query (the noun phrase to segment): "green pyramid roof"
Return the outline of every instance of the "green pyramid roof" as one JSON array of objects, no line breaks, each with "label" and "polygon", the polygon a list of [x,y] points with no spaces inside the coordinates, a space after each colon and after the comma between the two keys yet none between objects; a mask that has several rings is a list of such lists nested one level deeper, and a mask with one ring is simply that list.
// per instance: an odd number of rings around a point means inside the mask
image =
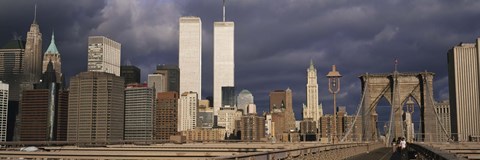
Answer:
[{"label": "green pyramid roof", "polygon": [[51,42],[46,52],[46,54],[59,54],[58,50],[55,44],[54,38],[54,34],[52,31],[52,37]]}]

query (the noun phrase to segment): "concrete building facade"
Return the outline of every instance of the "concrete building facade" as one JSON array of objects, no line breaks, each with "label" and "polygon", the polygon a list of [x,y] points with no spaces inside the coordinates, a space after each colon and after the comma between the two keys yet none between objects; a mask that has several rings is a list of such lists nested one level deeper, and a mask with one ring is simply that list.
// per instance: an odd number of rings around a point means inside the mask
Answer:
[{"label": "concrete building facade", "polygon": [[117,76],[120,76],[121,49],[121,44],[115,41],[103,36],[88,36],[88,71],[99,72],[104,72],[113,74]]},{"label": "concrete building facade", "polygon": [[312,120],[317,124],[318,124],[319,119],[323,114],[323,109],[321,104],[319,104],[318,91],[317,75],[317,71],[314,65],[312,60],[311,59],[310,66],[307,70],[307,82],[306,87],[307,103],[306,107],[304,104],[303,109],[303,119],[308,118]]},{"label": "concrete building facade", "polygon": [[289,87],[285,90],[275,90],[271,92],[270,93],[270,111],[272,114],[272,120],[275,124],[275,134],[279,135],[283,133],[284,132],[289,132],[295,130],[295,119],[293,110],[292,99],[292,91]]},{"label": "concrete building facade", "polygon": [[480,62],[480,57],[479,53],[480,47],[480,38],[477,38],[475,43],[461,43],[455,46],[448,51],[449,87],[451,119],[451,131],[456,140],[461,141],[469,141],[473,135],[473,137],[480,137],[480,89],[476,86],[480,86],[480,70],[479,66]]},{"label": "concrete building facade", "polygon": [[155,102],[155,92],[154,88],[150,88],[145,84],[129,84],[125,90],[125,117],[124,140],[142,140],[146,141],[154,139],[154,128]]},{"label": "concrete building facade", "polygon": [[242,116],[237,114],[237,109],[234,107],[221,107],[219,112],[218,113],[218,120],[217,125],[221,127],[225,127],[226,132],[229,134],[233,134],[235,129],[235,120],[240,120],[238,119]]},{"label": "concrete building facade", "polygon": [[198,102],[198,94],[194,92],[183,92],[179,98],[178,107],[178,131],[184,131],[188,130],[193,129],[197,126]]},{"label": "concrete building facade", "polygon": [[212,128],[213,126],[213,108],[209,107],[210,105],[208,100],[200,100],[199,102],[197,118],[197,128]]},{"label": "concrete building facade", "polygon": [[441,142],[447,142],[451,137],[452,139],[451,130],[451,114],[450,103],[448,100],[446,101],[437,102],[435,105],[436,114],[438,115],[439,121],[436,122],[436,133],[438,134],[435,134],[437,140]]},{"label": "concrete building facade", "polygon": [[235,126],[240,130],[241,137],[240,135],[242,141],[261,141],[262,138],[265,138],[265,119],[266,118],[257,116],[257,115],[252,114],[250,115],[242,116],[240,120],[239,126]]},{"label": "concrete building facade", "polygon": [[8,111],[8,107],[9,89],[9,85],[0,81],[0,142],[5,142],[7,138],[7,129]]},{"label": "concrete building facade", "polygon": [[229,86],[235,86],[234,79],[234,22],[214,22],[214,53],[213,58],[214,72],[213,89],[214,99],[213,103],[214,109],[214,114],[218,116],[218,112],[222,106],[222,87]]},{"label": "concrete building facade", "polygon": [[202,73],[202,25],[200,17],[181,17],[179,20],[179,58],[180,80],[180,86],[179,93],[183,93],[192,91],[197,93],[199,98],[202,98],[201,91],[202,93],[202,77],[201,79]]},{"label": "concrete building facade", "polygon": [[70,79],[70,88],[68,108],[68,126],[67,141],[74,143],[99,144],[104,144],[110,142],[123,140],[124,132],[124,79],[111,73],[99,72],[81,72]]},{"label": "concrete building facade", "polygon": [[163,92],[167,92],[167,90],[165,84],[167,77],[166,77],[162,74],[149,74],[147,79],[148,87],[152,87],[155,88],[156,93]]},{"label": "concrete building facade", "polygon": [[157,104],[155,112],[155,121],[154,125],[155,129],[155,139],[158,140],[168,141],[171,135],[176,135],[178,131],[178,97],[179,99],[178,93],[174,92],[162,92],[157,94]]},{"label": "concrete building facade", "polygon": [[192,129],[180,132],[181,134],[182,135],[186,137],[186,141],[189,142],[212,142],[225,140],[225,138],[226,130],[221,128],[195,128],[197,129]]}]

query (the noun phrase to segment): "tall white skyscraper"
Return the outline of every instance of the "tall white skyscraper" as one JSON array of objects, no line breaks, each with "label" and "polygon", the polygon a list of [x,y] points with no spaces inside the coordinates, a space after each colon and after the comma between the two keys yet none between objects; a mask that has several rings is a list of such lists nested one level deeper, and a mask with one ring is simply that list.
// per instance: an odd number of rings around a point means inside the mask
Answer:
[{"label": "tall white skyscraper", "polygon": [[224,22],[214,22],[214,75],[214,90],[213,88],[214,96],[214,115],[218,115],[218,111],[222,104],[222,87],[230,86],[234,86],[234,22]]},{"label": "tall white skyscraper", "polygon": [[33,83],[37,83],[40,79],[42,74],[42,34],[36,20],[36,15],[37,7],[35,4],[35,13],[33,22],[30,27],[30,29],[27,33],[24,56],[23,61],[23,71],[25,75],[25,85],[23,89],[33,89]]},{"label": "tall white skyscraper", "polygon": [[0,142],[4,142],[6,141],[7,133],[7,127],[8,109],[8,105],[9,89],[9,85],[0,81]]},{"label": "tall white skyscraper", "polygon": [[179,98],[178,103],[178,131],[184,131],[188,130],[193,129],[196,127],[197,123],[196,123],[198,111],[197,109],[198,107],[198,94],[194,92],[183,92]]},{"label": "tall white skyscraper", "polygon": [[449,81],[451,126],[451,131],[456,140],[461,141],[468,141],[472,135],[474,137],[480,135],[480,90],[478,86],[480,85],[480,66],[479,68],[480,60],[480,38],[477,38],[475,43],[461,43],[455,46],[448,51],[448,63],[449,75],[448,79]]},{"label": "tall white skyscraper", "polygon": [[192,91],[198,93],[198,97],[201,98],[201,87],[202,83],[201,79],[202,41],[202,32],[201,21],[199,17],[181,17],[179,21],[179,57],[180,79],[180,93]]},{"label": "tall white skyscraper", "polygon": [[311,59],[310,66],[307,70],[307,83],[306,87],[307,93],[306,92],[307,98],[307,103],[306,107],[304,104],[303,109],[303,117],[304,119],[309,118],[316,122],[317,125],[319,125],[319,118],[323,115],[323,111],[322,106],[319,102],[318,97],[318,89],[317,76],[317,72],[316,68],[315,68],[312,60]]},{"label": "tall white skyscraper", "polygon": [[89,36],[88,41],[88,71],[101,72],[111,73],[117,75],[115,76],[120,76],[121,49],[121,44],[103,36]]}]

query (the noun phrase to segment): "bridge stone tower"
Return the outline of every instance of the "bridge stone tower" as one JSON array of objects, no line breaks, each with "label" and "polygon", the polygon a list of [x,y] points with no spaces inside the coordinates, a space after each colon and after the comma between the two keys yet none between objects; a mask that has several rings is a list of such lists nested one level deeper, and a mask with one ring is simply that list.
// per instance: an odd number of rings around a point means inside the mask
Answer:
[{"label": "bridge stone tower", "polygon": [[[433,99],[433,88],[432,83],[434,73],[428,72],[406,73],[400,73],[396,71],[392,73],[382,74],[364,74],[359,77],[362,83],[362,91],[364,98],[362,109],[362,132],[364,141],[372,141],[377,140],[378,135],[377,126],[377,117],[376,108],[381,98],[384,97],[392,107],[393,113],[390,124],[392,137],[405,137],[403,130],[402,118],[403,110],[402,108],[409,98],[412,97],[417,102],[420,107],[421,123],[421,130],[419,131],[421,135],[421,139],[419,139],[427,142],[434,141],[435,130],[435,115]],[[383,117],[387,115],[379,115]]]}]

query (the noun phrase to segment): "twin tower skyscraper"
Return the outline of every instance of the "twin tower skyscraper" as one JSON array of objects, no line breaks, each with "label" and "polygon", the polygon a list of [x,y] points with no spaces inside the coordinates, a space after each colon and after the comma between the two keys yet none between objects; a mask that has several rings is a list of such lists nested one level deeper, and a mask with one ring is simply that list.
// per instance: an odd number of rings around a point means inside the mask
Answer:
[{"label": "twin tower skyscraper", "polygon": [[[180,79],[180,93],[192,91],[197,93],[199,98],[201,98],[202,84],[201,72],[202,60],[202,26],[201,19],[197,17],[188,16],[179,18],[179,57]],[[213,64],[214,69],[213,76],[214,74],[213,83],[213,98],[214,115],[218,115],[218,112],[222,104],[222,87],[234,87],[234,22],[230,21],[225,21],[225,1],[223,2],[223,21],[218,22],[214,22],[214,35]]]}]

